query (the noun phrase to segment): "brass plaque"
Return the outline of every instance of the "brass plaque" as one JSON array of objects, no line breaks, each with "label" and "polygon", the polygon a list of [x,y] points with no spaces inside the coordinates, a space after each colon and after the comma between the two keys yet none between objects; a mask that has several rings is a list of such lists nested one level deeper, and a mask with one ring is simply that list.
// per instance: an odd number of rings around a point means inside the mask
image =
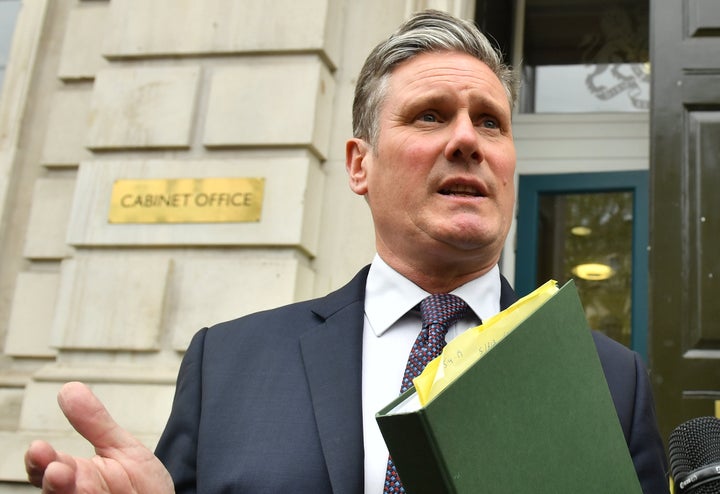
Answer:
[{"label": "brass plaque", "polygon": [[261,215],[265,178],[180,178],[178,179],[156,179],[116,180],[113,186],[108,222],[118,224],[197,223],[258,222]]}]

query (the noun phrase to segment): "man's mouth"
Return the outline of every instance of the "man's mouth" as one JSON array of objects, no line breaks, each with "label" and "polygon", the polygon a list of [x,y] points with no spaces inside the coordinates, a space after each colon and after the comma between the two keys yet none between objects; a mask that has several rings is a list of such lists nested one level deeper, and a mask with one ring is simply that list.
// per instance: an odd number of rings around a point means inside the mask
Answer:
[{"label": "man's mouth", "polygon": [[465,185],[455,185],[447,188],[440,189],[439,192],[442,195],[447,195],[469,197],[480,197],[484,195],[477,189],[473,187]]}]

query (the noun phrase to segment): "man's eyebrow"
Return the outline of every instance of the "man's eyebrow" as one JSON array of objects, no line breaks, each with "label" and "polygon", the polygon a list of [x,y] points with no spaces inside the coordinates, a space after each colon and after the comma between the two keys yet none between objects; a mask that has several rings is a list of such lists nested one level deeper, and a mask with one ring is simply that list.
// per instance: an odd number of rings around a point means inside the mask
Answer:
[{"label": "man's eyebrow", "polygon": [[427,91],[420,94],[415,97],[410,98],[401,105],[401,108],[406,108],[415,109],[416,107],[431,106],[436,106],[446,104],[455,98],[447,92],[439,89],[436,90]]},{"label": "man's eyebrow", "polygon": [[489,96],[487,92],[483,91],[473,92],[471,99],[471,104],[477,104],[482,107],[489,109],[490,112],[496,114],[505,114],[510,115],[510,111],[504,104],[507,100],[499,100],[496,98]]},{"label": "man's eyebrow", "polygon": [[[421,111],[427,109],[439,108],[456,100],[456,96],[449,92],[440,88],[431,88],[409,98],[401,103],[399,107],[399,112],[406,112]],[[487,91],[477,90],[471,90],[470,101],[471,111],[477,111],[483,114],[491,114],[497,116],[506,116],[510,118],[511,112],[504,104],[507,100],[499,100],[495,97],[489,95]]]}]

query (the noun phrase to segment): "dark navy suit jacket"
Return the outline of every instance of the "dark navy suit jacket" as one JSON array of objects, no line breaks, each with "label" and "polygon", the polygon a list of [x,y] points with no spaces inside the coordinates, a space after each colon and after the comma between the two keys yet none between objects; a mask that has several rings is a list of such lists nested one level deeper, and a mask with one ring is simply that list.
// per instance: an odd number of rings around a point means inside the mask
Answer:
[{"label": "dark navy suit jacket", "polygon": [[[363,452],[361,364],[365,284],[368,268],[364,268],[348,285],[325,297],[251,315],[198,332],[189,346],[180,369],[172,413],[155,452],[171,472],[178,494],[190,493],[213,494],[226,493],[363,494]],[[646,494],[668,493],[665,471],[665,453],[657,431],[649,383],[646,372],[637,354],[602,335],[594,334],[596,345],[635,466]],[[504,309],[517,298],[503,277],[501,305]],[[537,492],[532,485],[527,492]]]}]

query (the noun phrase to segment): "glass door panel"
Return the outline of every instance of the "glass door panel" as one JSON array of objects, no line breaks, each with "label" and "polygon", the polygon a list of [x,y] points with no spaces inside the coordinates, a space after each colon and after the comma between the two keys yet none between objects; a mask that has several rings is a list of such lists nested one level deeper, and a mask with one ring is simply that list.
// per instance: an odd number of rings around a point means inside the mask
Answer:
[{"label": "glass door panel", "polygon": [[598,330],[629,347],[632,340],[632,254],[633,192],[600,192],[579,194],[549,193],[539,195],[539,220],[537,286],[552,278],[563,284],[570,279],[574,279],[591,328]]}]

